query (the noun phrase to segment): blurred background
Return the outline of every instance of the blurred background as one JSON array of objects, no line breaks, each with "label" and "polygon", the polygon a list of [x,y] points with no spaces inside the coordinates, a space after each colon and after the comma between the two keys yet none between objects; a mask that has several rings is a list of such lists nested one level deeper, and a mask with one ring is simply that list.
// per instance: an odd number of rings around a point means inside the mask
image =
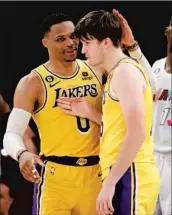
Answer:
[{"label": "blurred background", "polygon": [[[114,8],[120,11],[128,21],[133,31],[135,38],[139,43],[141,48],[151,65],[158,59],[166,56],[166,38],[164,35],[164,30],[169,23],[171,12],[171,7],[172,3],[167,1],[159,2],[133,2],[99,1],[63,1],[45,2],[37,1],[23,2],[17,1],[19,2],[0,2],[0,57],[1,61],[0,78],[0,90],[8,104],[12,107],[12,98],[16,85],[21,77],[30,72],[30,70],[47,60],[47,55],[46,50],[42,47],[40,38],[39,37],[39,27],[43,19],[49,14],[56,12],[63,12],[72,16],[75,22],[91,10],[100,9],[104,9],[110,11]],[[84,57],[80,55],[79,57]]]}]

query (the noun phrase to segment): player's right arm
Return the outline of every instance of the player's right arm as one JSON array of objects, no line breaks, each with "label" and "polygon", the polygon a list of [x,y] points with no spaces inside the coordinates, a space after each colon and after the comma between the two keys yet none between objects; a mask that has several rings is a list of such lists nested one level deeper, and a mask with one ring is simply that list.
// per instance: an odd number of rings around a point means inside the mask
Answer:
[{"label": "player's right arm", "polygon": [[99,125],[101,124],[102,113],[90,104],[86,99],[87,98],[75,98],[59,97],[61,98],[57,99],[58,105],[58,107],[62,108],[63,112],[70,115],[77,116],[84,118],[86,118],[93,122],[94,122]]},{"label": "player's right arm", "polygon": [[166,66],[166,70],[167,72],[172,74],[172,21],[170,21],[170,25],[167,29],[167,39],[168,43],[167,50],[167,57]]},{"label": "player's right arm", "polygon": [[121,42],[126,48],[127,49],[130,56],[130,57],[135,59],[144,67],[145,71],[149,77],[152,88],[153,93],[156,93],[157,89],[156,84],[156,78],[154,74],[153,72],[152,74],[151,66],[150,64],[144,55],[138,44],[135,40],[132,30],[129,25],[126,19],[118,11],[114,9],[113,12],[114,16],[117,18],[121,25],[122,31],[122,35]]},{"label": "player's right arm", "polygon": [[35,168],[35,163],[39,163],[40,165],[44,165],[38,156],[30,152],[28,152],[24,144],[23,139],[24,134],[27,130],[28,124],[31,118],[31,114],[33,113],[35,104],[39,99],[38,98],[41,88],[40,81],[36,75],[32,73],[28,75],[21,79],[16,89],[14,97],[14,107],[10,114],[7,125],[6,131],[3,142],[5,150],[13,159],[19,161],[20,169],[24,177],[28,180],[34,182],[39,179],[39,175]]}]

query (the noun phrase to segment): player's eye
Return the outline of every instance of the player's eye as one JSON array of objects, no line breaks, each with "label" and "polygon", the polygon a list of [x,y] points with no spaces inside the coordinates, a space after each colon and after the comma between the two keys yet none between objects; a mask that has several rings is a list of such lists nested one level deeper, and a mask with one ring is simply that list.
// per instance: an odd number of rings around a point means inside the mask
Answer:
[{"label": "player's eye", "polygon": [[57,42],[61,42],[65,41],[65,38],[61,37],[56,39]]}]

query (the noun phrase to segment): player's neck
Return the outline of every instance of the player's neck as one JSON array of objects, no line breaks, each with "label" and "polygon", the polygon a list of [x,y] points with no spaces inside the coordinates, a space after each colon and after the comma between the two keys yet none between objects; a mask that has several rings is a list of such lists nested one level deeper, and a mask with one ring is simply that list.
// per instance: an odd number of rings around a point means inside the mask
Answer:
[{"label": "player's neck", "polygon": [[61,76],[72,76],[76,71],[77,66],[75,61],[69,62],[59,61],[51,59],[46,63],[46,66],[51,72]]},{"label": "player's neck", "polygon": [[109,74],[110,73],[112,69],[116,66],[119,61],[124,58],[127,57],[122,51],[121,48],[117,48],[111,47],[113,48],[109,49],[105,56],[104,61],[104,66],[106,70],[106,72],[107,70]]}]

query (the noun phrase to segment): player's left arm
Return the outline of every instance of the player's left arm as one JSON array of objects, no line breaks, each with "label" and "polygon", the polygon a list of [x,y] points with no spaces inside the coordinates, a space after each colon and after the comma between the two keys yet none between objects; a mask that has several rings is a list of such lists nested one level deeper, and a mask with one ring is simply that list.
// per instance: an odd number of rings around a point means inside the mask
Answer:
[{"label": "player's left arm", "polygon": [[123,115],[127,129],[126,134],[121,150],[117,159],[111,170],[111,172],[109,175],[109,180],[116,184],[130,166],[136,157],[138,152],[142,145],[145,139],[146,135],[145,119],[144,98],[144,92],[146,85],[146,81],[144,77],[140,71],[134,66],[130,64],[123,64],[116,70],[111,82],[113,91],[116,92],[118,98],[121,106]]}]

